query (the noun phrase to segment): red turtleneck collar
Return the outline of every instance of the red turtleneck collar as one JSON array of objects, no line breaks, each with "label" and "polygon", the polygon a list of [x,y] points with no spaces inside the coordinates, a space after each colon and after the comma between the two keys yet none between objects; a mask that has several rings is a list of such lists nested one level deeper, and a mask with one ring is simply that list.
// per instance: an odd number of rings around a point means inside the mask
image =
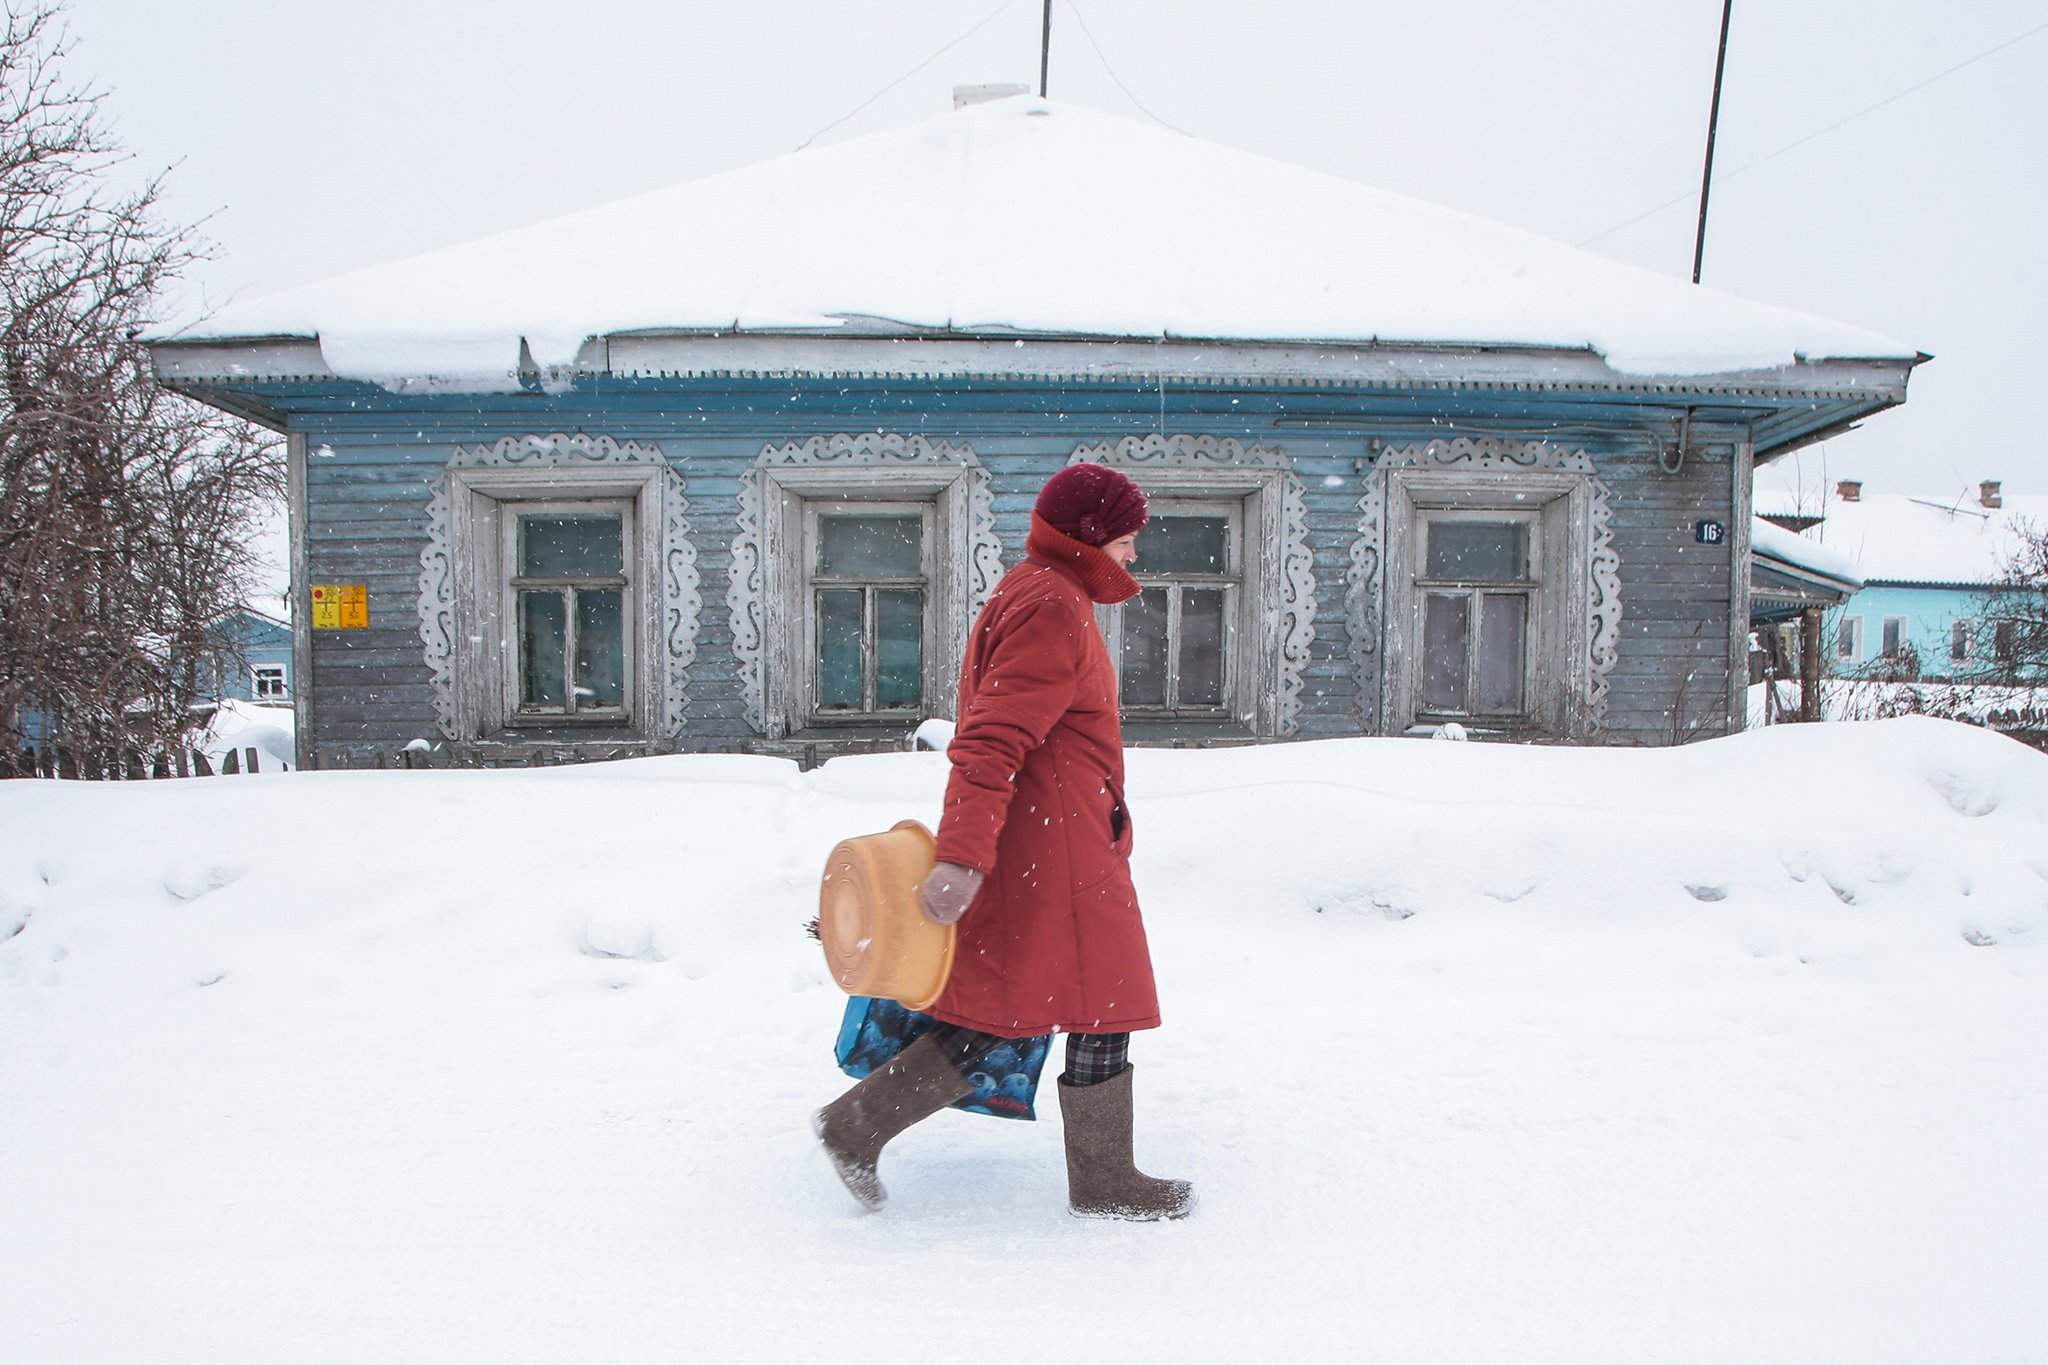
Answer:
[{"label": "red turtleneck collar", "polygon": [[1094,602],[1107,605],[1122,602],[1139,594],[1140,587],[1136,580],[1101,549],[1068,536],[1034,513],[1027,542],[1027,558],[1060,570],[1076,580]]}]

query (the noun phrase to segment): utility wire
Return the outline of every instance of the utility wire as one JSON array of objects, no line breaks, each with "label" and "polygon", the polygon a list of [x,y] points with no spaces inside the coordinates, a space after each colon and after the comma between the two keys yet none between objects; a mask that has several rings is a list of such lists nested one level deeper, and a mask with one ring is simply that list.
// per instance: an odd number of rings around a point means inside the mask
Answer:
[{"label": "utility wire", "polygon": [[[2032,28],[1811,133],[1805,135],[1718,177],[1721,181],[1743,174],[1867,115],[1894,103],[1970,66],[1974,65],[2048,29],[2048,22]],[[1577,245],[1583,248],[1694,197],[1689,190],[1613,226],[1580,240]]]},{"label": "utility wire", "polygon": [[1192,136],[1182,129],[1161,118],[1142,103],[1116,73],[1093,34],[1074,0],[1065,0],[1066,6],[1075,18],[1088,42],[1111,79],[1138,110],[1160,125],[1184,136]]},{"label": "utility wire", "polygon": [[987,26],[1014,4],[1016,0],[1001,0],[1000,4],[976,24],[942,46],[925,59],[877,91],[846,114],[821,128],[805,139],[795,150],[804,150],[817,139],[853,118],[885,95],[928,67],[946,53]]}]

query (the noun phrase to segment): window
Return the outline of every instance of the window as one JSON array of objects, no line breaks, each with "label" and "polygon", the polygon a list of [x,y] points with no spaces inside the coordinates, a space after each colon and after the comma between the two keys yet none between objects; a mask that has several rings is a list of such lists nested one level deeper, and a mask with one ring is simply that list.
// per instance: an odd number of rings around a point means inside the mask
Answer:
[{"label": "window", "polygon": [[1425,509],[1417,513],[1414,638],[1421,641],[1420,695],[1415,715],[1423,721],[1478,717],[1521,718],[1528,710],[1529,637],[1541,584],[1539,569],[1540,542],[1533,514]]},{"label": "window", "polygon": [[420,634],[431,675],[437,725],[457,745],[580,744],[611,754],[622,744],[657,745],[671,741],[683,728],[701,602],[682,477],[658,447],[599,435],[558,433],[504,438],[491,446],[457,448],[428,508],[429,541],[421,553]]},{"label": "window", "polygon": [[762,737],[865,743],[910,729],[918,718],[950,715],[957,697],[953,686],[971,623],[1003,572],[988,474],[966,445],[873,431],[819,437],[765,448],[741,479],[726,603],[745,721]]},{"label": "window", "polygon": [[1994,627],[1994,661],[2000,664],[2010,664],[2015,661],[2017,653],[2018,623],[2011,621],[1998,621]]},{"label": "window", "polygon": [[502,562],[507,565],[503,619],[514,623],[515,656],[507,673],[507,711],[514,721],[630,722],[631,710],[626,683],[631,674],[635,607],[629,547],[633,544],[633,517],[630,503],[589,501],[518,504],[500,520],[505,542]]},{"label": "window", "polygon": [[815,721],[885,716],[914,718],[922,713],[935,506],[920,502],[830,503],[815,501],[806,504],[805,539],[809,703],[807,709]]},{"label": "window", "polygon": [[1242,501],[1160,500],[1138,541],[1139,556],[1133,568],[1141,593],[1113,616],[1111,643],[1119,664],[1120,700],[1127,714],[1169,717],[1224,717],[1236,704],[1237,682],[1232,638],[1243,587]]},{"label": "window", "polygon": [[1902,657],[1906,648],[1906,618],[1889,616],[1882,619],[1881,633],[1882,649],[1882,657],[1889,660],[1895,660]]},{"label": "window", "polygon": [[1574,738],[1596,734],[1604,724],[1610,677],[1617,660],[1621,607],[1620,558],[1613,544],[1610,496],[1588,453],[1538,441],[1464,437],[1383,448],[1376,457],[1359,500],[1358,537],[1352,548],[1347,619],[1364,720],[1381,734],[1404,734],[1460,718],[1494,732]]},{"label": "window", "polygon": [[1096,609],[1117,675],[1120,701],[1135,739],[1278,737],[1300,729],[1305,676],[1314,643],[1315,578],[1302,485],[1285,450],[1223,437],[1155,434],[1078,447],[1069,459],[1113,466],[1137,482],[1148,496],[1150,519],[1138,538],[1133,572],[1141,593],[1121,604]]},{"label": "window", "polygon": [[252,664],[252,697],[257,700],[281,700],[288,697],[287,670],[285,664]]},{"label": "window", "polygon": [[1973,642],[1976,629],[1976,621],[1968,618],[1960,618],[1953,621],[1951,626],[1950,657],[1952,661],[1960,662],[1969,660],[1973,653]]},{"label": "window", "polygon": [[1862,656],[1861,634],[1862,618],[1855,616],[1843,616],[1838,620],[1835,656],[1839,661],[1852,662],[1860,660]]}]

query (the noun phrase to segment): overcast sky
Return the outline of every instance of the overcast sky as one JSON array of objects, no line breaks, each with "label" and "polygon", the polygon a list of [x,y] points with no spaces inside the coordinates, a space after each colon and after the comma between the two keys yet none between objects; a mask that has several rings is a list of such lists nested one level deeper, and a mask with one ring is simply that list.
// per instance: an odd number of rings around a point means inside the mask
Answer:
[{"label": "overcast sky", "polygon": [[[1038,79],[1040,0],[752,0],[748,3],[372,0],[73,0],[74,74],[96,78],[138,170],[173,164],[169,212],[205,223],[220,256],[193,280],[216,303],[493,232],[787,152],[816,134],[826,143],[945,110],[954,84]],[[2048,175],[2048,0],[1737,0],[1729,49],[1704,278],[1724,290],[1873,327],[1937,356],[1914,375],[1908,404],[1765,475],[1767,480],[1861,478],[1879,489],[1949,497],[1990,477],[2014,491],[2048,491],[2048,470],[2033,423],[2048,373]],[[1402,4],[1353,0],[1054,0],[1049,94],[1474,212],[1676,276],[1689,276],[1720,0],[1451,0]],[[1273,211],[1276,206],[1211,205],[1190,185],[1187,212]],[[943,55],[860,107],[953,40]]]}]

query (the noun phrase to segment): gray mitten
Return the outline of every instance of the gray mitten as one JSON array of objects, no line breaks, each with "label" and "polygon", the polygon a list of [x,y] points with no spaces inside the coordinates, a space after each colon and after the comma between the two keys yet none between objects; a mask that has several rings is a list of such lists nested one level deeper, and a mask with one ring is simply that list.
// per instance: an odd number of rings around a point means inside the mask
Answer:
[{"label": "gray mitten", "polygon": [[945,925],[956,923],[967,911],[986,876],[978,869],[942,861],[937,863],[924,882],[919,902],[922,913],[934,923]]}]

